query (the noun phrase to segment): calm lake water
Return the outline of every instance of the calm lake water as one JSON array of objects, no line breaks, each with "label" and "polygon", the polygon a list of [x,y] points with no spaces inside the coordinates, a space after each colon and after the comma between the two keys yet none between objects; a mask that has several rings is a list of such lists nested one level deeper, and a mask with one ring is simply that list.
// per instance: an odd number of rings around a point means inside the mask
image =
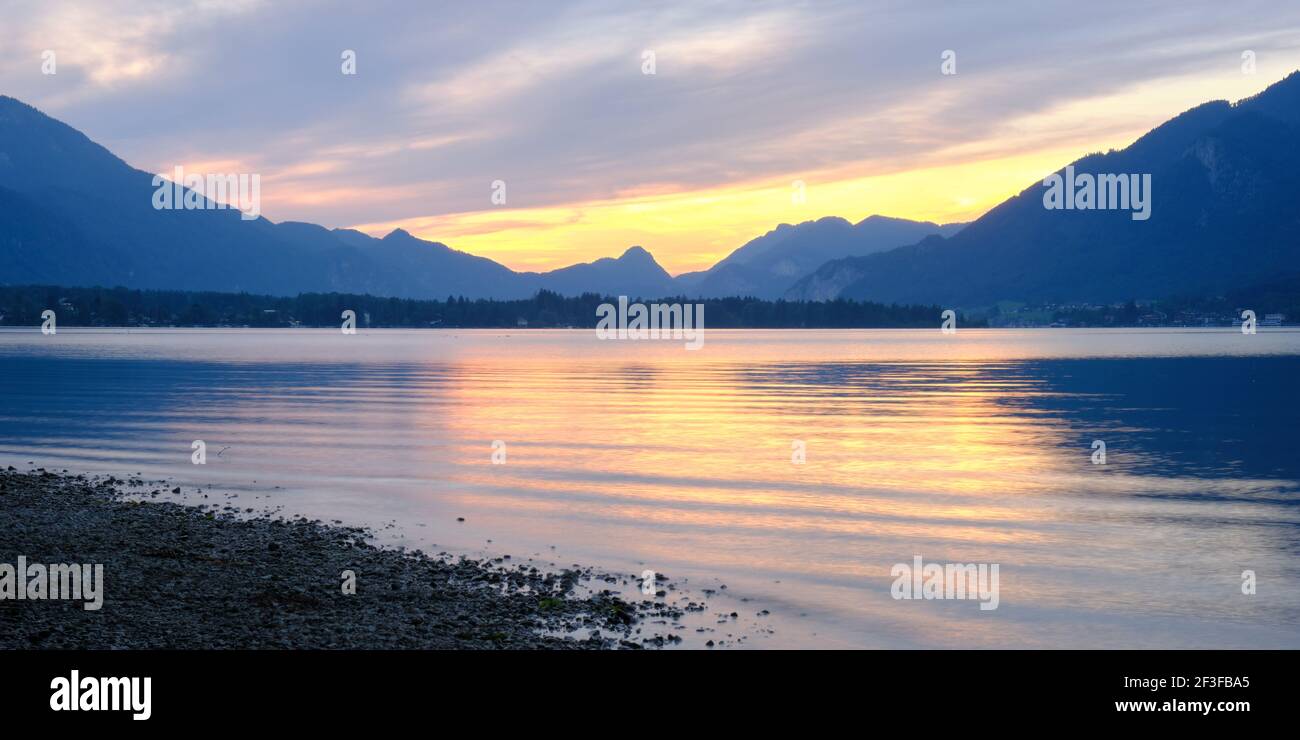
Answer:
[{"label": "calm lake water", "polygon": [[[579,563],[630,575],[652,568],[679,583],[671,598],[707,601],[681,632],[689,647],[710,639],[750,647],[1300,647],[1300,455],[1297,450],[1300,332],[1281,330],[1046,330],[708,331],[703,349],[687,352],[680,341],[598,341],[592,331],[320,330],[62,330],[54,337],[31,330],[0,331],[0,461],[8,465],[163,478],[243,506],[376,527],[382,541],[435,552],[502,555],[547,566]],[[975,600],[895,600],[890,569],[919,555],[927,562],[999,564],[999,607],[983,611]],[[208,465],[191,465],[191,441],[207,443]],[[1242,594],[1244,570],[1256,573],[1257,594]],[[1106,443],[1106,464],[1092,464],[1094,439]],[[493,440],[504,442],[505,464],[492,464]],[[804,444],[806,462],[791,461],[796,440]]]}]

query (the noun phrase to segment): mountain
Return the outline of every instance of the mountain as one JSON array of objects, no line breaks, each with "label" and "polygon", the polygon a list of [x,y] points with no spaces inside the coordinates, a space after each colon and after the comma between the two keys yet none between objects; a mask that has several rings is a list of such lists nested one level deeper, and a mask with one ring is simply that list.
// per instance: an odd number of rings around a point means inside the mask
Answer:
[{"label": "mountain", "polygon": [[769,298],[778,298],[797,281],[830,260],[853,256],[862,256],[913,243],[929,235],[953,235],[962,228],[962,224],[941,225],[873,215],[854,225],[840,217],[828,217],[795,225],[783,224],[735,250],[708,270],[678,276],[677,283],[681,292],[689,296],[716,297],[739,295]]},{"label": "mountain", "polygon": [[1128,173],[1151,176],[1151,206],[1148,220],[1134,220],[1127,210],[1070,210],[1045,208],[1043,183],[1035,183],[948,238],[934,236],[888,252],[831,261],[793,286],[785,295],[792,299],[852,298],[888,302],[936,303],[957,308],[975,308],[1006,300],[1040,303],[1100,303],[1194,293],[1219,295],[1278,275],[1300,272],[1296,235],[1300,229],[1300,93],[1300,73],[1294,73],[1254,97],[1232,104],[1219,100],[1197,106],[1154,129],[1123,150],[1088,155],[1071,164],[1076,176]]},{"label": "mountain", "polygon": [[676,294],[710,297],[733,295],[821,300],[839,298],[976,308],[1002,301],[1096,303],[1203,293],[1222,296],[1279,275],[1300,273],[1300,251],[1293,245],[1300,223],[1300,77],[1298,72],[1236,105],[1221,100],[1198,106],[1157,127],[1125,149],[1085,156],[1064,169],[1078,175],[1137,174],[1151,179],[1150,218],[1136,221],[1128,210],[1051,210],[1044,207],[1044,186],[1036,182],[968,225],[940,225],[874,216],[854,225],[837,217],[778,227],[742,246],[706,271],[670,278],[646,250],[634,246],[619,256],[542,273],[512,271],[501,264],[396,230],[380,240],[359,232],[301,223],[242,219],[235,210],[155,210],[153,176],[130,166],[74,129],[14,99],[0,96],[0,282],[255,292],[278,295],[327,290],[413,298],[471,297],[519,298],[545,288],[569,295],[586,292],[654,297]]},{"label": "mountain", "polygon": [[0,283],[123,286],[138,288],[259,292],[272,295],[333,291],[411,298],[443,298],[454,294],[477,298],[523,298],[545,288],[568,294],[591,292],[652,296],[672,294],[673,281],[645,250],[635,246],[616,259],[604,259],[544,273],[515,272],[496,262],[415,237],[400,228],[380,239],[349,229],[330,230],[315,224],[242,219],[237,210],[155,210],[153,175],[133,168],[78,131],[12,98],[0,96]]},{"label": "mountain", "polygon": [[383,286],[375,283],[363,290],[373,295],[406,295],[443,296],[458,294],[498,298],[524,297],[534,292],[510,269],[492,260],[455,250],[442,243],[422,240],[401,229],[396,229],[381,239],[373,241],[357,250],[387,271],[394,270],[401,274],[400,282],[394,285],[395,278],[386,275]]},{"label": "mountain", "polygon": [[90,249],[80,233],[67,225],[35,201],[8,188],[0,187],[0,276],[23,275],[34,283],[53,283],[65,279],[80,284],[108,271],[112,266],[103,255]]},{"label": "mountain", "polygon": [[[576,295],[586,292],[601,292],[606,294],[648,297],[665,297],[675,294],[674,279],[659,265],[648,251],[638,245],[629,248],[618,258],[602,258],[590,263],[579,264],[545,273],[526,273],[534,279],[537,288],[543,288],[566,295]],[[593,291],[592,286],[602,286],[601,291]]]},{"label": "mountain", "polygon": [[6,230],[0,240],[4,282],[51,280],[184,289],[215,288],[289,292],[327,283],[325,268],[273,238],[271,223],[264,220],[244,222],[236,212],[221,210],[159,211],[152,208],[152,175],[132,168],[77,131],[11,98],[0,97],[0,187],[10,194],[0,201],[0,224],[26,220],[38,233]]}]

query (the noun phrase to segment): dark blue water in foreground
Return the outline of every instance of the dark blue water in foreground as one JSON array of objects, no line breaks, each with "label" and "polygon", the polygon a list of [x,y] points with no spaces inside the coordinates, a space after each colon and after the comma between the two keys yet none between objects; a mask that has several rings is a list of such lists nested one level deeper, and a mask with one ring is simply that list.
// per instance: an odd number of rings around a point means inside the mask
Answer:
[{"label": "dark blue water in foreground", "polygon": [[[1248,337],[1229,331],[964,331],[954,338],[927,331],[709,332],[705,349],[689,353],[676,343],[597,342],[588,332],[373,331],[352,337],[324,331],[193,331],[121,332],[65,330],[55,337],[0,331],[0,463],[172,479],[215,495],[236,494],[240,506],[374,525],[386,543],[469,554],[508,554],[549,567],[580,563],[636,574],[648,567],[682,581],[682,596],[727,586],[683,633],[688,645],[732,633],[750,646],[990,647],[1300,647],[1300,454],[1296,454],[1300,332],[1274,332]],[[996,563],[1000,568],[999,607],[983,612],[974,601],[908,601],[891,598],[891,567],[918,555],[927,562]],[[207,465],[190,464],[193,440],[207,443]],[[1258,592],[1242,594],[1242,573],[1254,570]],[[1093,464],[1094,439],[1106,443],[1106,464]],[[506,452],[505,464],[492,464],[493,441]],[[743,617],[720,625],[714,611]],[[791,461],[797,443],[806,461]]]}]

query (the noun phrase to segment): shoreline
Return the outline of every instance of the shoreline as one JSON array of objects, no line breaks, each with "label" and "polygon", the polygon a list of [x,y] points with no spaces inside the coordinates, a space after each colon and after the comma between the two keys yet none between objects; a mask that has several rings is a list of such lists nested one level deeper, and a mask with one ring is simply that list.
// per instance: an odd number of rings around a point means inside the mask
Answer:
[{"label": "shoreline", "polygon": [[[135,500],[128,497],[160,490],[162,483],[52,472],[41,468],[25,472],[0,468],[0,564],[15,565],[21,555],[27,564],[103,564],[102,609],[86,610],[81,600],[0,598],[0,649],[636,649],[661,646],[680,639],[668,632],[681,611],[659,600],[627,601],[603,586],[628,579],[583,568],[550,573],[529,565],[399,550],[372,545],[368,530],[299,518],[237,516],[213,506]],[[355,573],[355,593],[344,593],[345,570]],[[663,627],[659,635],[644,627],[652,617]]]}]

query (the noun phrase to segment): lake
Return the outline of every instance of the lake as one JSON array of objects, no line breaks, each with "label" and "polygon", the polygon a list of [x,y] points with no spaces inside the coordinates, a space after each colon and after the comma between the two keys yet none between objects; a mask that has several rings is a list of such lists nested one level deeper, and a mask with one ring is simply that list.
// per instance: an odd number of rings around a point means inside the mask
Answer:
[{"label": "lake", "polygon": [[[677,584],[669,599],[707,601],[709,609],[684,621],[684,647],[710,639],[744,647],[912,647],[1300,648],[1300,456],[1296,450],[1300,331],[1263,329],[1251,337],[1233,329],[1031,330],[709,330],[703,348],[688,352],[681,341],[598,341],[593,331],[331,330],[61,330],[52,337],[33,330],[0,330],[0,463],[174,480],[186,500],[227,501],[249,508],[371,526],[384,544],[561,567],[577,563],[628,575],[654,569]],[[978,599],[894,599],[895,564],[998,564],[998,608],[981,610]],[[193,441],[206,444],[207,464],[191,464]],[[1243,593],[1244,571],[1254,571],[1255,594]]]}]

